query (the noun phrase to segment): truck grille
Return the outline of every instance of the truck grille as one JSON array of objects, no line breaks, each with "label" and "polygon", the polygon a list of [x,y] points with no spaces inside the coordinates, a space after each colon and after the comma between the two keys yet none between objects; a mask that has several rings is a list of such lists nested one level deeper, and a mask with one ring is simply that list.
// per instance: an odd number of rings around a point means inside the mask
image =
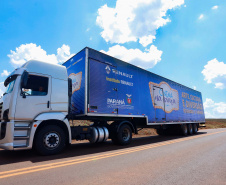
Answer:
[{"label": "truck grille", "polygon": [[3,106],[3,102],[1,103],[0,104],[0,119],[1,121],[2,110]]}]

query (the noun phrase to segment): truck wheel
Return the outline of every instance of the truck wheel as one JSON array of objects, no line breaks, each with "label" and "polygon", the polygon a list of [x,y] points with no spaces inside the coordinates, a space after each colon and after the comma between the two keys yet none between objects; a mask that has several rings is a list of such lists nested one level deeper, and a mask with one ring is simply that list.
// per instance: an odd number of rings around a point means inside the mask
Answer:
[{"label": "truck wheel", "polygon": [[63,130],[63,129],[56,125],[47,125],[37,132],[34,142],[34,146],[37,152],[42,155],[51,155],[56,154],[62,151],[64,148],[66,144],[66,139],[65,141],[66,136]]},{"label": "truck wheel", "polygon": [[193,134],[197,134],[198,130],[198,127],[196,123],[191,125],[193,126]]},{"label": "truck wheel", "polygon": [[125,124],[121,126],[118,131],[112,138],[113,143],[116,144],[122,145],[126,145],[130,144],[130,143],[132,139],[132,131],[129,125]]},{"label": "truck wheel", "polygon": [[189,124],[187,125],[188,129],[188,133],[189,135],[193,135],[193,129],[192,124]]},{"label": "truck wheel", "polygon": [[181,133],[183,136],[187,136],[188,133],[188,129],[187,124],[182,124],[181,127]]}]

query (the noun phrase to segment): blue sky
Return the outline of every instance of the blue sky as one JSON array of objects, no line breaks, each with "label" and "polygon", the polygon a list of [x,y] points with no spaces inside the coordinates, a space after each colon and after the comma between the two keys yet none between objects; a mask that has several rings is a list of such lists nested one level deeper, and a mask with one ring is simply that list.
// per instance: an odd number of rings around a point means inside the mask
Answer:
[{"label": "blue sky", "polygon": [[68,0],[62,1],[55,1],[51,0],[45,1],[32,0],[16,1],[10,1],[2,0],[0,3],[0,94],[4,91],[2,83],[8,74],[23,63],[32,58],[36,59],[45,60],[54,63],[61,63],[73,54],[78,52],[86,46],[102,51],[131,63],[138,65],[155,73],[202,92],[205,109],[206,117],[222,118],[226,118],[226,56],[225,52],[226,40],[225,34],[226,26],[226,1],[218,0],[209,1],[201,0],[197,1],[193,0],[188,1],[178,0],[129,0],[131,1],[124,0],[72,1]]}]

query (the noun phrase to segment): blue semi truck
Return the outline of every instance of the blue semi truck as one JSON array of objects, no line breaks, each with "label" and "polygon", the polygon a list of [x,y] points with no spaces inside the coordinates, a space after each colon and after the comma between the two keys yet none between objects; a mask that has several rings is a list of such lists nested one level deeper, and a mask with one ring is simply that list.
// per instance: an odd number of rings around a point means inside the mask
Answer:
[{"label": "blue semi truck", "polygon": [[[109,137],[115,144],[125,145],[130,143],[132,139],[132,133],[137,134],[139,128],[155,128],[160,135],[169,133],[179,133],[183,135],[196,134],[199,126],[205,122],[202,98],[201,93],[197,91],[138,67],[90,48],[86,47],[68,60],[62,65],[57,65],[33,60],[29,61],[22,66],[11,73],[4,82],[7,90],[0,102],[0,148],[11,150],[29,149],[34,148],[42,155],[48,155],[58,153],[65,147],[67,143],[71,143],[73,139],[78,140],[82,140],[86,139],[93,143],[106,141]],[[73,126],[72,122],[76,122],[78,120],[88,120],[93,123],[89,126]]]}]

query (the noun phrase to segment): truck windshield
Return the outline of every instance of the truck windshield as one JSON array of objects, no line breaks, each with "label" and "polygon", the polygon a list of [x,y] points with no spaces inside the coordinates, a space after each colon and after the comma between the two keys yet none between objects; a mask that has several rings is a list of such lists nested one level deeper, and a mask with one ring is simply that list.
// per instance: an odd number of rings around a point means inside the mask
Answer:
[{"label": "truck windshield", "polygon": [[6,91],[5,93],[7,94],[12,92],[14,87],[15,82],[17,77],[17,75],[14,75],[6,79],[7,82]]}]

